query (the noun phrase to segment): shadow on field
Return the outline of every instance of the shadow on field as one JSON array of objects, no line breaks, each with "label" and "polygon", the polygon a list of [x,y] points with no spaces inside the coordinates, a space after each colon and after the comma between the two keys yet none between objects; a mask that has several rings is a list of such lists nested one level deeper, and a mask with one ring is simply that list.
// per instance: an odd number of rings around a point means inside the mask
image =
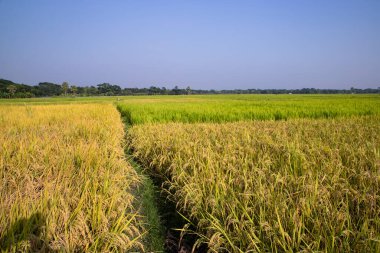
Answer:
[{"label": "shadow on field", "polygon": [[[42,230],[46,224],[45,217],[39,212],[33,214],[27,218],[21,218],[15,221],[8,229],[6,233],[0,236],[0,250],[5,252],[9,251],[13,248],[20,242],[25,241],[29,241],[30,246],[28,251],[35,252],[44,252],[51,251],[44,242],[42,235]],[[22,250],[17,248],[16,252]]]}]

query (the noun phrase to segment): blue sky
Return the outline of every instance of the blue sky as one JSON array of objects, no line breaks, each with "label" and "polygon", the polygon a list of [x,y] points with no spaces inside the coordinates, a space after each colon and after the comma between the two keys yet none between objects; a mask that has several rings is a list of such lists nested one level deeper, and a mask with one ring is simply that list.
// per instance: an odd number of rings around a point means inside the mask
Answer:
[{"label": "blue sky", "polygon": [[252,1],[195,1],[165,1],[67,0],[63,1],[39,0],[0,0],[0,77],[18,82],[33,84],[44,81],[59,83],[65,81],[78,85],[94,85],[105,82],[127,87],[165,86],[169,88],[190,86],[194,89],[279,88],[349,88],[353,86],[361,88],[376,88],[380,86],[380,0],[347,0],[311,1],[304,0]]}]

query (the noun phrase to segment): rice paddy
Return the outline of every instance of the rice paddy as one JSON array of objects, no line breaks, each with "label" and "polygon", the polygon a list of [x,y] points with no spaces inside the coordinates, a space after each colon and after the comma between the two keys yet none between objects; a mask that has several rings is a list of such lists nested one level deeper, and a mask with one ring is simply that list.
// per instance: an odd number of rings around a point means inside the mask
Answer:
[{"label": "rice paddy", "polygon": [[118,105],[118,109],[130,124],[181,122],[188,123],[207,122],[220,123],[253,120],[284,120],[298,118],[310,118],[314,119],[372,115],[380,115],[380,99],[378,95],[218,95],[216,96],[183,96],[176,98],[145,98],[121,101]]},{"label": "rice paddy", "polygon": [[123,157],[124,153],[123,146],[124,129],[118,113],[112,105],[49,105],[47,106],[12,106],[0,107],[0,250],[7,252],[25,252],[48,251],[71,252],[120,252],[134,249],[143,251],[141,238],[144,232],[137,210],[133,206],[134,197],[131,191],[140,183],[140,178]]},{"label": "rice paddy", "polygon": [[[191,226],[169,228],[197,234],[198,238],[193,247],[193,251],[206,246],[209,252],[380,252],[380,97],[376,95],[290,95],[144,96],[138,97],[16,99],[0,100],[0,252],[24,252],[47,251],[70,252],[162,252],[164,245],[154,246],[149,244],[164,244],[158,219],[152,198],[155,189],[159,188],[173,203]],[[149,175],[156,175],[164,180],[162,185],[151,186],[151,181],[141,171]],[[133,157],[135,161],[127,159],[125,149]]]},{"label": "rice paddy", "polygon": [[196,223],[201,238],[197,243],[207,243],[210,251],[217,252],[351,252],[378,252],[380,235],[380,132],[379,117],[361,117],[348,119],[322,120],[301,119],[285,121],[244,122],[220,124],[189,124],[177,123],[135,126],[129,132],[129,141],[135,155],[144,165],[157,172],[166,176],[167,180],[164,185],[181,212]]}]

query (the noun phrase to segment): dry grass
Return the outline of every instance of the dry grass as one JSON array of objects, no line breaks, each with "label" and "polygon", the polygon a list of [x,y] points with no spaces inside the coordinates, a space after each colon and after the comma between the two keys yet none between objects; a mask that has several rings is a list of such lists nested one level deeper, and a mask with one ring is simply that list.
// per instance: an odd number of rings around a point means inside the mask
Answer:
[{"label": "dry grass", "polygon": [[247,122],[219,124],[185,124],[179,123],[133,126],[129,132],[129,144],[134,151],[134,155],[145,165],[168,177],[166,185],[173,199],[178,202],[178,206],[187,216],[196,221],[203,241],[208,243],[211,251],[248,252],[380,252],[380,117],[374,116],[342,119],[318,120],[303,119],[284,121]]},{"label": "dry grass", "polygon": [[117,252],[135,249],[142,250],[141,240],[142,230],[137,212],[132,205],[134,198],[131,192],[140,179],[128,163],[124,160],[122,143],[124,134],[123,125],[116,109],[111,105],[50,105],[46,106],[0,106],[0,250],[8,252],[24,251],[107,252]]}]

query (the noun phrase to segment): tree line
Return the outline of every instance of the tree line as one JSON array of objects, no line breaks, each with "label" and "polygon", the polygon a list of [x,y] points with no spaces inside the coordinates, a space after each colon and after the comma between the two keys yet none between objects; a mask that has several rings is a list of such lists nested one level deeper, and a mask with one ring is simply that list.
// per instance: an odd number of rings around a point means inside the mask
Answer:
[{"label": "tree line", "polygon": [[360,94],[369,93],[380,93],[380,87],[376,89],[371,88],[365,89],[360,89],[352,87],[351,89],[317,89],[313,88],[293,89],[245,89],[223,90],[196,90],[192,90],[189,86],[185,88],[180,88],[177,86],[171,89],[164,87],[151,86],[148,88],[123,88],[117,85],[106,83],[99,84],[95,86],[81,86],[71,85],[67,82],[63,82],[62,84],[58,84],[47,82],[41,82],[37,85],[33,85],[21,84],[10,81],[11,80],[0,79],[0,98],[22,98],[41,97],[64,96],[105,96],[150,95],[178,95],[201,94],[347,94],[356,93]]}]

